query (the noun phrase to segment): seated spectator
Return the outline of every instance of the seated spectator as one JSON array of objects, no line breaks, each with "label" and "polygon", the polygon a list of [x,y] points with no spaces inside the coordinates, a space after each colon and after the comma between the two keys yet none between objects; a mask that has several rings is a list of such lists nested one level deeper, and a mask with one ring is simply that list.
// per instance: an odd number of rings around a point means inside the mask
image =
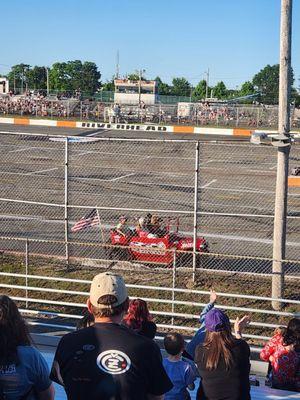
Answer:
[{"label": "seated spectator", "polygon": [[138,236],[139,235],[143,233],[141,232],[147,232],[147,229],[145,225],[145,219],[143,217],[139,217],[141,218],[138,218],[135,228],[135,230]]},{"label": "seated spectator", "polygon": [[156,343],[149,339],[135,333],[126,327],[120,324],[128,309],[129,301],[126,287],[122,277],[110,272],[105,272],[95,276],[92,282],[87,306],[90,313],[94,314],[95,324],[65,335],[61,340],[57,348],[51,372],[51,379],[64,386],[68,399],[77,400],[110,400],[114,399],[131,400],[163,400],[163,394],[170,390],[172,385],[163,367],[160,351]]},{"label": "seated spectator", "polygon": [[189,358],[194,359],[195,355],[196,346],[204,342],[206,330],[205,329],[205,317],[208,312],[213,308],[217,298],[216,292],[212,290],[211,289],[210,295],[210,299],[209,303],[205,306],[201,313],[199,318],[200,326],[200,327],[192,339],[187,345],[184,355],[185,356]]},{"label": "seated spectator", "polygon": [[122,216],[119,218],[119,222],[116,227],[116,232],[125,237],[126,237],[127,233],[128,235],[129,229],[126,224],[127,224],[127,218],[126,216]]},{"label": "seated spectator", "polygon": [[276,331],[274,336],[270,340],[264,347],[260,354],[260,358],[265,361],[269,361],[271,365],[271,370],[269,375],[269,379],[272,387],[279,389],[288,390],[300,391],[300,319],[294,318],[289,321],[286,331],[280,332]]},{"label": "seated spectator", "polygon": [[152,320],[148,308],[147,303],[143,300],[139,299],[135,299],[130,301],[128,312],[126,316],[124,317],[123,322],[126,326],[133,330],[140,335],[145,336],[151,339],[154,339],[157,329],[156,324]]},{"label": "seated spectator", "polygon": [[161,220],[157,215],[153,215],[152,214],[150,223],[148,226],[148,230],[150,235],[152,235],[156,237],[163,237],[166,233],[166,229],[161,227]]},{"label": "seated spectator", "polygon": [[30,336],[25,322],[21,316],[16,305],[8,296],[2,295],[0,299],[0,398],[7,400],[31,399],[33,397],[42,400],[50,400],[54,399],[54,388],[49,378],[49,370],[46,362],[40,353],[31,344]]},{"label": "seated spectator", "polygon": [[195,354],[195,359],[201,380],[201,384],[197,394],[197,399],[214,400],[250,400],[250,385],[249,381],[250,365],[250,350],[248,344],[240,338],[242,330],[249,322],[249,317],[245,316],[241,320],[237,319],[234,326],[236,338],[231,333],[230,321],[227,315],[219,309],[214,308],[206,314],[205,321],[206,333],[204,343],[197,346]]},{"label": "seated spectator", "polygon": [[168,357],[163,360],[164,367],[169,377],[173,384],[173,388],[165,394],[164,400],[188,400],[191,398],[187,389],[194,390],[195,386],[194,383],[197,377],[197,372],[190,362],[182,358],[182,354],[184,350],[184,341],[183,336],[177,333],[170,333],[165,336],[164,341],[164,346],[167,353],[168,353]]},{"label": "seated spectator", "polygon": [[93,325],[94,323],[94,318],[93,314],[91,314],[87,308],[84,312],[83,316],[78,322],[76,326],[76,328],[77,330],[85,328]]}]

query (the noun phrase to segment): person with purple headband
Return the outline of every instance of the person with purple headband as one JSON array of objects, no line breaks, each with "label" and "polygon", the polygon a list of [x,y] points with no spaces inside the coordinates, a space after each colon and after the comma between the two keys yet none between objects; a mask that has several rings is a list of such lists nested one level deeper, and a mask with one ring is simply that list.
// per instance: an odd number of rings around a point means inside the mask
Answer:
[{"label": "person with purple headband", "polygon": [[241,319],[237,318],[234,325],[235,337],[232,335],[229,318],[221,309],[214,308],[206,314],[205,321],[206,332],[204,343],[197,346],[195,354],[195,359],[201,380],[201,383],[197,395],[197,400],[250,400],[250,385],[249,381],[250,365],[250,350],[248,345],[242,338],[242,330],[250,323],[250,319],[247,315]]},{"label": "person with purple headband", "polygon": [[204,307],[199,317],[200,326],[199,328],[191,340],[187,345],[186,349],[184,353],[184,357],[194,359],[195,355],[196,346],[204,342],[206,330],[205,325],[205,318],[207,313],[212,309],[213,309],[217,298],[217,294],[214,290],[210,290],[210,300],[208,304]]}]

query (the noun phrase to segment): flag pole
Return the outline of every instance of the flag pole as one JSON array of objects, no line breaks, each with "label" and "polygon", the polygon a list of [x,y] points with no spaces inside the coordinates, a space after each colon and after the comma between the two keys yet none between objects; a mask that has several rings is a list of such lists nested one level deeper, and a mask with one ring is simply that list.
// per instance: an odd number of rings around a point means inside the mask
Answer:
[{"label": "flag pole", "polygon": [[96,205],[96,210],[99,222],[100,232],[103,244],[105,241],[104,234],[102,225],[99,213],[97,206]]},{"label": "flag pole", "polygon": [[[96,210],[99,222],[100,232],[102,240],[103,245],[105,242],[104,232],[103,229],[101,221],[99,212],[97,207],[96,205]],[[104,252],[106,258],[107,256],[107,248],[108,247],[104,246]]]}]

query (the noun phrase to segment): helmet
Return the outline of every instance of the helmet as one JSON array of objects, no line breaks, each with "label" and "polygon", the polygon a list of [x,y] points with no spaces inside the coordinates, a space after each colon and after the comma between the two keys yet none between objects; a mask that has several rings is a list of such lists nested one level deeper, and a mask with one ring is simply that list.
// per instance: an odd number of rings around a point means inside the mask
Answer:
[{"label": "helmet", "polygon": [[141,216],[138,220],[139,225],[142,226],[144,225],[145,219],[142,217]]}]

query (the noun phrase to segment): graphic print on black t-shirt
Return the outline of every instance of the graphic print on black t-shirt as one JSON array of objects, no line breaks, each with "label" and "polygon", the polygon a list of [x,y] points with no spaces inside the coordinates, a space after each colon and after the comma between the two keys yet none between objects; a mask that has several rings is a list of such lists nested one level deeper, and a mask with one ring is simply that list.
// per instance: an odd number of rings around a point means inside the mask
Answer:
[{"label": "graphic print on black t-shirt", "polygon": [[129,357],[124,352],[117,350],[107,350],[99,354],[97,358],[97,364],[100,369],[104,372],[112,374],[120,374],[124,373],[129,369],[131,365],[131,361]]},{"label": "graphic print on black t-shirt", "polygon": [[136,334],[124,326],[110,323],[98,323],[93,326],[68,334],[61,339],[56,352],[51,374],[51,378],[56,382],[64,385],[69,400],[122,400],[147,400],[147,394],[160,395],[170,390],[172,385],[163,368],[160,351],[156,343],[149,339]]}]

